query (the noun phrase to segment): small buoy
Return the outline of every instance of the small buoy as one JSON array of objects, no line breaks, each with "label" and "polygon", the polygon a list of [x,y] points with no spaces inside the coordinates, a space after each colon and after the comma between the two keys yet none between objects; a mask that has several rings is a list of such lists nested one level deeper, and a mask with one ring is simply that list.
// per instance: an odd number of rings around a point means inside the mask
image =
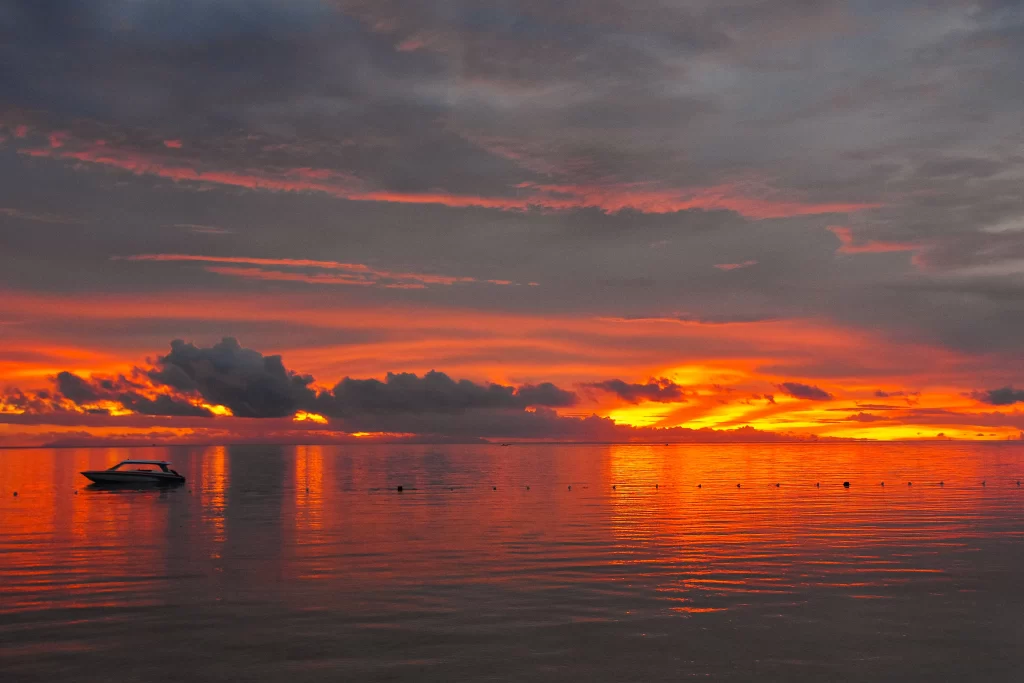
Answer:
[{"label": "small buoy", "polygon": [[986,483],[984,480],[982,483],[983,488],[985,485],[986,487]]},{"label": "small buoy", "polygon": [[780,486],[780,483],[776,483],[775,486],[777,488],[781,487]]},{"label": "small buoy", "polygon": [[656,490],[657,488],[658,490],[659,486],[657,483],[655,486]]},{"label": "small buoy", "polygon": [[820,487],[820,482],[816,482],[815,486],[818,487]]},{"label": "small buoy", "polygon": [[570,484],[568,487],[568,490],[572,491],[570,490],[572,490],[572,486]]},{"label": "small buoy", "polygon": [[702,486],[703,485],[699,484],[698,483],[697,488],[702,488]]},{"label": "small buoy", "polygon": [[848,481],[844,481],[843,484],[844,488],[849,488],[850,486],[850,482]]},{"label": "small buoy", "polygon": [[741,484],[737,483],[736,487],[739,488],[741,488]]},{"label": "small buoy", "polygon": [[16,491],[14,491],[13,494],[14,497],[17,497],[18,496],[18,492]]},{"label": "small buoy", "polygon": [[1016,485],[1019,487],[1021,485],[1020,480],[1017,480]]},{"label": "small buoy", "polygon": [[912,482],[908,482],[908,486],[912,486]]},{"label": "small buoy", "polygon": [[613,490],[616,490],[617,486],[616,488],[616,485],[614,485],[612,486]]},{"label": "small buoy", "polygon": [[74,492],[74,495],[78,495],[78,491],[77,488]]},{"label": "small buoy", "polygon": [[944,481],[940,481],[939,484],[940,487],[944,486]]},{"label": "small buoy", "polygon": [[492,489],[494,491],[498,490],[497,489],[496,486],[493,486]]},{"label": "small buoy", "polygon": [[310,490],[310,488],[308,487],[305,488],[306,492],[309,492]]},{"label": "small buoy", "polygon": [[400,485],[396,487],[397,492],[403,492],[403,486]]},{"label": "small buoy", "polygon": [[884,481],[882,482],[880,482],[880,486],[884,487],[885,486]]},{"label": "small buoy", "polygon": [[530,486],[528,485],[525,487],[528,492],[530,490]]}]

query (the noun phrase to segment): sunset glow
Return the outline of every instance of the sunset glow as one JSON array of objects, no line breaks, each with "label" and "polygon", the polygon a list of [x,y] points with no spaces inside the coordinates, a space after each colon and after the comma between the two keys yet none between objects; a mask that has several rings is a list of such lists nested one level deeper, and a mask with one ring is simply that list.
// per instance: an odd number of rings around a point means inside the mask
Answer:
[{"label": "sunset glow", "polygon": [[[173,21],[147,3],[67,21],[67,48],[54,57],[26,14],[11,51],[23,56],[0,112],[0,235],[0,446],[246,442],[327,443],[357,440],[677,442],[702,441],[1020,439],[1024,421],[1024,357],[1020,353],[1021,217],[1019,131],[1008,94],[1019,79],[999,28],[1010,10],[946,7],[892,12],[892,35],[880,36],[866,14],[824,4],[762,13],[701,2],[638,13],[613,3],[583,10],[540,3],[506,10],[413,8],[391,3],[269,3],[238,24],[191,6]],[[917,67],[922,55],[934,55],[943,85]],[[106,46],[98,53],[75,57],[81,45]]]}]

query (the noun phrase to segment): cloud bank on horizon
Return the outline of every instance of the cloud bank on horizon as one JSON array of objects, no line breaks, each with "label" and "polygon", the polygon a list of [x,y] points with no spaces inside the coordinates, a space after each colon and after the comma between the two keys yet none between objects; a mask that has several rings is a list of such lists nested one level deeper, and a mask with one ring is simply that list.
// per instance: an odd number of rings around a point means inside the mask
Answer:
[{"label": "cloud bank on horizon", "polygon": [[[0,14],[0,174],[0,390],[4,387],[0,445],[84,439],[218,439],[254,420],[277,430],[420,434],[449,438],[662,438],[658,429],[752,429],[758,433],[869,438],[1008,438],[1019,434],[1024,380],[1024,152],[1019,121],[1024,55],[1024,4],[1004,1],[680,0],[642,9],[624,0],[579,4],[526,0],[484,6],[465,0],[425,3],[403,0],[108,0],[92,3],[18,0]],[[278,354],[309,375],[268,367],[260,383],[215,387],[181,353],[214,365],[224,337],[242,338],[266,364]],[[147,363],[147,355],[178,338],[196,340]],[[425,398],[441,410],[413,410]]]}]

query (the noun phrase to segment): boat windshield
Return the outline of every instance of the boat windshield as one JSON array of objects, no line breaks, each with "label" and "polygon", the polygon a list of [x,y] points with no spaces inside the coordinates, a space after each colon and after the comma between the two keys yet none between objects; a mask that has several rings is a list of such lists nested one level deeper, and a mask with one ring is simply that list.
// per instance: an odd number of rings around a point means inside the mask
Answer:
[{"label": "boat windshield", "polygon": [[140,471],[142,472],[159,470],[165,472],[169,471],[167,463],[161,462],[131,461],[124,461],[110,468],[109,471]]}]

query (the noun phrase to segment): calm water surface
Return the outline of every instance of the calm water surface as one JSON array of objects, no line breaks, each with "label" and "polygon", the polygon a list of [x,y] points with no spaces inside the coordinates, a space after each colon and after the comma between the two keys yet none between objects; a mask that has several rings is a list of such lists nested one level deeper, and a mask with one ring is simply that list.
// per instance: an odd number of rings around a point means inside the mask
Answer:
[{"label": "calm water surface", "polygon": [[[936,445],[510,446],[255,447],[0,451],[0,680],[16,682],[91,681],[642,681],[696,679],[739,681],[1024,681],[1024,487],[1024,446]],[[168,459],[189,481],[181,489],[120,491],[91,488],[78,471],[105,467],[128,457]]]}]

